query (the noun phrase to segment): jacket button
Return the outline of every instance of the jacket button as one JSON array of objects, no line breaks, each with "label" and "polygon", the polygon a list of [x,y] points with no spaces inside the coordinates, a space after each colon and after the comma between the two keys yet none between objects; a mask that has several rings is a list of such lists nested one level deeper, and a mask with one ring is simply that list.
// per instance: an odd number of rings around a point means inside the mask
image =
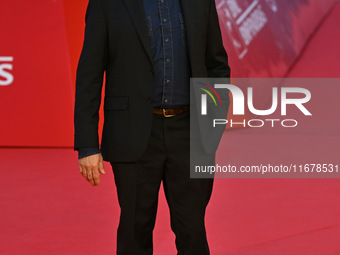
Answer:
[{"label": "jacket button", "polygon": [[154,70],[150,70],[150,72],[153,76],[154,74]]},{"label": "jacket button", "polygon": [[152,103],[153,101],[153,99],[152,98],[148,98],[147,101],[147,102]]}]

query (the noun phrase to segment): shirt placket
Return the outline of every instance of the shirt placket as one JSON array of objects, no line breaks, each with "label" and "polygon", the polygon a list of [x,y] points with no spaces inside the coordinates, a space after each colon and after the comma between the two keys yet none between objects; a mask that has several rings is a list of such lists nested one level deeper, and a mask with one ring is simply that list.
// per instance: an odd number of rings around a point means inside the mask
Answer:
[{"label": "shirt placket", "polygon": [[172,96],[174,75],[173,68],[174,70],[173,61],[173,43],[170,12],[169,7],[168,0],[158,0],[159,12],[161,24],[161,28],[162,32],[161,35],[163,47],[164,71],[163,86],[162,105],[165,109],[171,106],[172,100]]}]

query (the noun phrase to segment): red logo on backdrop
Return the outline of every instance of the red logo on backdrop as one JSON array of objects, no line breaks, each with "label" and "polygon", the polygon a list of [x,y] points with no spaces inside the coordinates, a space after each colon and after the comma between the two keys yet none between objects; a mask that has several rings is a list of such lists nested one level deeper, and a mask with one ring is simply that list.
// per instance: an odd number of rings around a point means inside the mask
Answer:
[{"label": "red logo on backdrop", "polygon": [[14,77],[12,73],[11,72],[13,69],[13,57],[5,56],[4,57],[0,56],[0,86],[7,86],[12,84],[14,80]]}]

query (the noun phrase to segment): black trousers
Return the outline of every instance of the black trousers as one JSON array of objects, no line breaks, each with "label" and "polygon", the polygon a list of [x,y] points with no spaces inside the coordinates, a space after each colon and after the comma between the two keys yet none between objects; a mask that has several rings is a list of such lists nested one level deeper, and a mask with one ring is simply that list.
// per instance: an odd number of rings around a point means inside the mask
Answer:
[{"label": "black trousers", "polygon": [[113,170],[121,213],[117,236],[117,255],[153,255],[153,239],[152,235],[157,211],[159,189],[162,180],[166,199],[170,209],[171,227],[176,236],[176,245],[179,255],[209,255],[209,249],[206,236],[204,220],[206,207],[211,195],[213,184],[213,179],[190,179],[190,119],[189,112],[167,118],[161,115],[154,114],[151,134],[146,151],[137,162],[129,163],[119,163],[111,162]]}]

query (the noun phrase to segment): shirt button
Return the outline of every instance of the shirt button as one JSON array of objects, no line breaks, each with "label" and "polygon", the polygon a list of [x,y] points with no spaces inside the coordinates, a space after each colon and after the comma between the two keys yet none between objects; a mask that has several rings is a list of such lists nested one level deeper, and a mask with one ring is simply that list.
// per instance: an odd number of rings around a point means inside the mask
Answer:
[{"label": "shirt button", "polygon": [[168,103],[168,100],[165,100],[165,103]]},{"label": "shirt button", "polygon": [[166,80],[167,83],[170,83],[170,80]]},{"label": "shirt button", "polygon": [[167,19],[163,19],[163,22],[167,22]]},{"label": "shirt button", "polygon": [[171,62],[170,61],[169,57],[168,59],[166,59],[167,62]]},{"label": "shirt button", "polygon": [[166,2],[164,1],[166,0],[161,0],[162,3]]},{"label": "shirt button", "polygon": [[170,40],[167,38],[164,40],[167,42]]}]

